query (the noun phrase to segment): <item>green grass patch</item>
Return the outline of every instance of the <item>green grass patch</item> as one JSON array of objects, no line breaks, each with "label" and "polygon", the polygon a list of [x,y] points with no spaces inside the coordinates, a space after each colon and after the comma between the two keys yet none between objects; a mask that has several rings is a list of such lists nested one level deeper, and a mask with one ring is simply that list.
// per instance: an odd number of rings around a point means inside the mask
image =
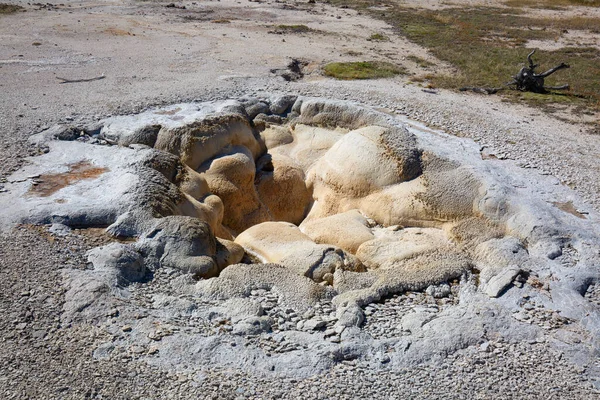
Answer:
[{"label": "green grass patch", "polygon": [[374,33],[368,38],[366,39],[369,41],[375,41],[382,42],[391,40],[389,38],[389,37],[380,33]]},{"label": "green grass patch", "polygon": [[368,79],[388,78],[405,73],[405,69],[396,65],[387,62],[373,61],[364,61],[360,62],[336,62],[325,65],[324,69],[325,75],[338,79],[345,80]]},{"label": "green grass patch", "polygon": [[[553,18],[531,16],[519,8],[498,8],[488,7],[452,8],[439,10],[411,9],[397,4],[384,12],[367,8],[376,4],[376,0],[329,0],[336,5],[346,4],[388,22],[395,27],[397,33],[430,50],[435,57],[457,67],[458,73],[450,76],[440,75],[432,76],[430,82],[437,87],[456,89],[465,86],[498,87],[509,81],[527,63],[526,56],[532,50],[525,45],[532,39],[554,41],[570,30],[585,30],[593,33],[600,31],[600,22],[597,18],[583,17]],[[542,72],[562,62],[569,64],[572,68],[560,71],[546,79],[546,85],[551,86],[568,83],[572,89],[561,96],[570,97],[576,103],[584,102],[593,109],[600,111],[600,49],[571,47],[552,51],[537,51],[533,60],[539,64],[537,71]],[[518,99],[536,105],[538,97],[525,97]],[[562,102],[563,97],[548,96],[547,101]]]},{"label": "green grass patch", "polygon": [[405,58],[415,63],[420,67],[424,68],[428,68],[434,66],[435,64],[417,56],[414,55],[410,55]]},{"label": "green grass patch", "polygon": [[275,28],[274,32],[276,33],[285,34],[283,33],[288,34],[292,33],[296,34],[312,32],[316,32],[317,31],[305,25],[299,24],[297,25],[278,25],[273,28]]},{"label": "green grass patch", "polygon": [[4,3],[0,3],[0,14],[10,14],[18,12],[24,10],[24,8],[18,5],[8,4]]}]

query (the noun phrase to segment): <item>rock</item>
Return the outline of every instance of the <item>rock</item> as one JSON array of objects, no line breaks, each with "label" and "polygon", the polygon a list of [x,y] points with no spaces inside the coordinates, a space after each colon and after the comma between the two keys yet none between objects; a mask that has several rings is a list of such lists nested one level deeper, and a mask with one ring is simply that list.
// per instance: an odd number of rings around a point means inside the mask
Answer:
[{"label": "rock", "polygon": [[55,224],[52,224],[48,230],[49,230],[49,232],[54,234],[58,236],[66,236],[70,234],[72,230],[71,228],[63,224],[57,223],[53,223]]},{"label": "rock", "polygon": [[[339,102],[303,98],[294,104],[290,125],[270,126],[257,120],[283,121],[279,115],[272,116],[274,101],[255,100],[178,105],[105,121],[102,130],[111,143],[129,144],[129,148],[53,140],[47,143],[49,150],[2,183],[5,211],[0,216],[2,227],[9,222],[53,223],[73,227],[108,226],[110,234],[140,238],[136,245],[117,245],[90,253],[93,270],[63,270],[67,287],[63,317],[68,322],[76,317],[100,324],[116,336],[115,342],[126,356],[136,336],[161,342],[156,364],[194,366],[198,361],[278,373],[289,366],[292,375],[302,368],[317,377],[336,360],[350,361],[339,367],[361,372],[363,361],[376,367],[388,361],[393,372],[429,360],[457,369],[447,358],[466,360],[466,368],[494,358],[478,350],[485,339],[503,337],[510,342],[531,338],[542,329],[547,336],[568,322],[592,333],[600,326],[594,291],[586,292],[597,277],[598,255],[594,213],[583,219],[549,206],[535,196],[545,186],[519,176],[511,165],[481,160],[478,144],[412,127],[410,133],[391,116]],[[521,295],[513,293],[493,301],[484,295],[497,296],[518,276],[511,268],[532,272],[524,290],[536,308],[525,307],[512,319],[506,311],[520,307]],[[460,278],[460,304],[442,299],[433,306],[421,290],[438,297],[448,294],[447,280]],[[215,314],[214,324],[205,326],[212,303],[253,295],[264,305],[233,300]],[[26,326],[35,340],[52,334],[34,320]],[[149,325],[163,317],[179,326],[163,330]],[[40,189],[55,178],[69,182],[44,194]],[[133,321],[138,300],[152,317]],[[34,304],[39,294],[23,287],[29,294],[16,301]],[[245,113],[253,107],[265,110],[253,123]],[[247,259],[278,262],[266,264],[240,264],[245,248]],[[273,341],[268,329],[285,332],[286,341]],[[271,219],[287,219],[298,224],[310,208],[301,228]],[[261,336],[250,341],[232,337],[230,333]],[[502,357],[512,351],[508,345],[493,351]],[[145,282],[148,277],[141,265],[154,272],[152,285]],[[135,326],[130,336],[119,333],[125,325]],[[478,292],[473,267],[480,271]],[[367,324],[362,310],[369,303]],[[158,126],[154,148],[149,148]],[[111,312],[117,303],[123,312]],[[385,360],[389,348],[397,350]],[[545,313],[541,305],[557,312]]]},{"label": "rock", "polygon": [[304,102],[304,98],[302,97],[298,97],[292,106],[292,112],[296,113],[296,114],[300,115],[303,102]]},{"label": "rock", "polygon": [[[294,142],[294,137],[290,131],[290,129],[284,126],[273,125],[268,127],[260,132],[260,136],[269,150],[272,150],[278,147]],[[273,153],[270,155],[279,154],[277,153]],[[283,153],[282,156],[286,156]]]},{"label": "rock", "polygon": [[258,335],[262,333],[271,331],[271,327],[272,321],[270,317],[263,316],[265,317],[249,317],[241,320],[234,325],[232,333],[236,335]]},{"label": "rock", "polygon": [[336,314],[338,320],[336,325],[342,327],[347,327],[360,326],[364,321],[364,314],[361,308],[357,306],[350,306],[346,307],[338,307]]},{"label": "rock", "polygon": [[216,276],[220,271],[215,259],[217,246],[215,239],[208,224],[195,218],[182,216],[170,216],[158,220],[152,229],[148,231],[143,235],[138,247],[148,261],[155,264],[178,269],[205,278]]},{"label": "rock", "polygon": [[513,281],[522,271],[519,267],[511,266],[503,270],[497,275],[491,278],[485,286],[483,290],[488,296],[493,297],[498,297]]},{"label": "rock", "polygon": [[219,197],[224,204],[223,224],[234,232],[239,233],[252,226],[271,219],[271,215],[265,205],[261,202],[255,187],[255,171],[254,157],[248,148],[241,146],[233,146],[216,155],[198,170],[203,173],[211,193]]},{"label": "rock", "polygon": [[[78,141],[60,142],[54,141],[49,144],[51,152],[38,157],[38,168],[47,169],[47,157],[59,159],[49,162],[53,165],[52,172],[45,178],[46,183],[36,185],[37,192],[22,202],[15,202],[7,213],[0,218],[0,224],[6,223],[7,218],[36,223],[47,224],[58,223],[72,227],[107,226],[113,223],[116,217],[127,211],[131,207],[136,207],[142,216],[147,211],[151,212],[148,206],[157,204],[157,198],[162,198],[160,204],[167,204],[171,199],[164,187],[156,180],[144,182],[159,173],[143,165],[151,150],[139,151],[121,148],[110,149],[105,147],[89,145]],[[147,192],[142,191],[135,185],[143,181]]]},{"label": "rock", "polygon": [[368,350],[368,343],[361,343],[357,341],[345,341],[341,344],[331,352],[331,356],[334,360],[339,362],[345,360],[345,361],[354,360],[363,357]]},{"label": "rock", "polygon": [[242,259],[245,253],[243,247],[239,245],[232,241],[216,238],[216,253],[215,257],[218,268],[221,270],[230,265],[239,263]]},{"label": "rock", "polygon": [[317,282],[321,282],[325,274],[332,273],[337,269],[346,269],[355,270],[361,267],[356,260],[346,256],[343,250],[330,246],[316,244],[309,237],[305,235],[293,224],[281,222],[266,222],[255,226],[245,231],[237,237],[235,242],[243,246],[249,253],[259,257],[262,261],[282,264],[297,274],[311,278]]},{"label": "rock", "polygon": [[284,118],[278,115],[269,115],[262,113],[260,113],[255,117],[253,121],[257,129],[261,130],[268,125],[273,124],[281,124],[284,122]]},{"label": "rock", "polygon": [[381,352],[376,355],[377,359],[381,364],[385,364],[389,363],[391,359],[390,358],[387,354]]},{"label": "rock", "polygon": [[88,261],[92,263],[96,271],[106,272],[110,274],[115,273],[120,285],[126,285],[132,282],[137,282],[143,280],[148,271],[143,261],[142,255],[133,248],[133,246],[119,243],[114,243],[93,249],[88,252]]},{"label": "rock", "polygon": [[294,104],[292,111],[298,112],[301,116],[298,123],[328,127],[337,127],[349,130],[358,129],[365,126],[374,125],[384,126],[388,125],[388,119],[382,114],[370,112],[364,108],[348,102],[336,101],[324,101],[321,99],[316,99],[298,98]]},{"label": "rock", "polygon": [[54,133],[54,137],[59,140],[66,141],[73,141],[78,139],[79,138],[82,131],[76,127],[71,125],[69,126],[64,126],[62,130],[58,130]]},{"label": "rock", "polygon": [[510,265],[527,265],[528,260],[528,256],[527,252],[518,238],[507,236],[509,237],[491,239],[477,245],[475,249],[475,254],[474,258],[477,266],[480,271],[480,280],[484,283],[488,282],[493,276],[498,274]]},{"label": "rock", "polygon": [[370,269],[384,268],[388,268],[401,261],[439,249],[448,248],[450,252],[451,244],[443,230],[432,228],[407,228],[402,230],[388,233],[370,241],[363,242],[356,252],[356,256]]},{"label": "rock", "polygon": [[260,317],[264,315],[264,311],[260,304],[256,301],[244,298],[231,298],[223,303],[222,305],[211,309],[211,319],[213,319],[217,316],[224,316],[235,324],[240,321],[244,320],[251,317]]},{"label": "rock", "polygon": [[[76,127],[72,125],[56,124],[36,134],[31,135],[28,140],[31,144],[36,145],[39,149],[46,147],[48,142],[54,139],[71,141],[76,140],[79,136],[80,131]],[[60,139],[60,137],[64,137],[64,139]]]},{"label": "rock", "polygon": [[[313,188],[313,195],[315,202],[308,219],[319,218],[346,211],[352,208],[357,208],[351,200],[363,198],[386,187],[415,178],[421,172],[419,152],[414,144],[414,138],[405,131],[400,129],[388,129],[377,126],[368,126],[348,133],[338,140],[315,164],[307,173],[307,181]],[[360,148],[360,155],[352,156]]]},{"label": "rock", "polygon": [[292,141],[289,141],[289,136],[279,131],[275,133],[269,130],[265,130],[265,140],[277,143],[276,147],[269,147],[270,154],[280,154],[292,158],[306,173],[337,141],[343,137],[343,133],[341,132],[316,126],[309,126],[300,124],[296,124],[290,134]]},{"label": "rock", "polygon": [[107,309],[114,309],[108,313],[115,316],[114,306],[115,300],[130,297],[128,286],[133,282],[144,281],[148,271],[143,261],[142,255],[131,246],[119,243],[113,243],[108,245],[93,249],[88,252],[88,260],[93,266],[94,270],[69,270],[64,272],[67,290],[64,306],[64,319],[69,320],[93,320],[107,315]]},{"label": "rock", "polygon": [[378,280],[379,276],[372,272],[356,272],[352,271],[336,270],[334,274],[333,285],[337,292],[341,294],[349,291],[365,289],[370,287]]},{"label": "rock", "polygon": [[351,290],[341,293],[332,300],[335,305],[351,304],[365,305],[392,294],[409,290],[416,291],[424,290],[430,285],[460,277],[464,273],[471,268],[470,260],[463,254],[447,249],[438,249],[411,257],[406,259],[394,260],[384,268],[380,268],[374,272],[377,278],[370,287],[359,290]]},{"label": "rock", "polygon": [[443,283],[439,285],[432,285],[428,287],[427,286],[426,293],[429,295],[435,298],[443,298],[449,296],[451,293],[451,289],[450,285],[446,283]]},{"label": "rock", "polygon": [[[123,146],[128,146],[138,144],[154,147],[159,133],[162,127],[162,126],[158,124],[148,125],[142,126],[132,131],[119,135],[115,144]],[[100,137],[111,141],[113,140],[107,131],[101,131]]]},{"label": "rock", "polygon": [[399,326],[401,330],[410,332],[414,334],[420,332],[423,326],[435,318],[434,314],[418,312],[412,312],[414,313],[409,313],[403,316]]},{"label": "rock", "polygon": [[546,257],[551,260],[555,259],[563,254],[561,245],[553,241],[539,241],[531,248],[531,252],[540,254]]},{"label": "rock", "polygon": [[299,227],[301,231],[307,235],[317,243],[334,245],[352,254],[355,254],[360,245],[375,238],[368,224],[367,219],[357,210],[351,210],[346,212],[323,218],[304,221]]},{"label": "rock", "polygon": [[291,95],[286,95],[284,96],[278,97],[272,100],[270,105],[270,109],[271,113],[276,114],[284,114],[289,111],[290,111],[297,99],[297,96]]},{"label": "rock", "polygon": [[326,322],[322,320],[311,319],[304,322],[303,327],[302,329],[307,331],[318,330],[326,326]]},{"label": "rock", "polygon": [[270,113],[270,108],[268,104],[262,101],[258,101],[258,102],[251,104],[247,105],[245,109],[247,114],[250,119],[254,119],[257,115],[263,113],[265,114]]}]

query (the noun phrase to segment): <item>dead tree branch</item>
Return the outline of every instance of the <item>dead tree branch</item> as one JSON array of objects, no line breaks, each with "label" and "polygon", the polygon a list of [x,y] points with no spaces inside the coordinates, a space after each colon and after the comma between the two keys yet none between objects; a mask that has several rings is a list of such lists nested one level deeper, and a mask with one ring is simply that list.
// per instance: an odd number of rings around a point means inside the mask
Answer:
[{"label": "dead tree branch", "polygon": [[534,63],[532,59],[533,54],[536,52],[536,49],[535,49],[527,55],[527,59],[529,63],[529,68],[533,70],[534,69],[539,65]]},{"label": "dead tree branch", "polygon": [[539,64],[535,64],[532,58],[536,51],[535,49],[527,55],[528,66],[522,67],[518,74],[514,76],[512,81],[499,88],[471,87],[464,87],[459,89],[462,91],[473,91],[477,93],[490,94],[494,94],[507,87],[515,85],[516,89],[522,91],[527,91],[537,93],[547,93],[547,90],[564,90],[569,89],[569,85],[564,85],[548,87],[544,86],[544,79],[554,73],[562,69],[570,68],[569,64],[562,63],[540,74],[536,73],[535,70]]},{"label": "dead tree branch", "polygon": [[559,70],[571,67],[567,64],[563,63],[543,73],[539,74],[535,73],[535,69],[538,65],[533,62],[532,57],[536,50],[534,49],[527,57],[529,63],[529,67],[523,67],[514,78],[517,89],[521,91],[528,91],[536,93],[546,93],[547,91],[544,85],[544,78],[545,78]]},{"label": "dead tree branch", "polygon": [[566,90],[570,89],[570,85],[568,84],[564,84],[566,85],[552,86],[545,86],[546,89],[553,90]]},{"label": "dead tree branch", "polygon": [[546,78],[544,77],[546,77],[561,69],[570,68],[570,66],[564,63],[561,63],[561,64],[541,74],[535,75],[537,76]]},{"label": "dead tree branch", "polygon": [[58,77],[55,78],[60,80],[62,81],[58,83],[60,84],[69,83],[88,82],[93,81],[100,80],[105,78],[105,75],[102,75],[97,77],[84,79],[70,79]]}]

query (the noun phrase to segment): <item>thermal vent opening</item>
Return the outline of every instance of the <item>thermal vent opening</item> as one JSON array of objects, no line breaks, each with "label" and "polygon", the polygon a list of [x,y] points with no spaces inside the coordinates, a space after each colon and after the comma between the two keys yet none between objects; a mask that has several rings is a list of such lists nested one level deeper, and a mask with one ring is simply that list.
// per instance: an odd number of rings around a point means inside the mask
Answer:
[{"label": "thermal vent opening", "polygon": [[[206,259],[195,255],[191,259],[172,258],[171,265],[183,265],[199,277],[217,276],[228,265],[239,263],[272,263],[284,266],[295,273],[326,285],[351,279],[343,275],[400,268],[410,275],[424,268],[432,269],[426,280],[437,281],[455,277],[468,268],[469,262],[453,241],[452,229],[460,225],[456,221],[473,218],[473,203],[478,184],[468,173],[452,163],[418,148],[415,138],[401,126],[390,124],[382,115],[334,103],[307,103],[288,97],[271,103],[254,100],[226,105],[217,112],[188,121],[189,111],[180,106],[154,112],[151,127],[161,126],[158,130],[140,126],[126,134],[119,123],[103,128],[103,136],[126,145],[136,142],[153,143],[154,149],[172,154],[180,165],[169,177],[183,195],[172,213],[194,218],[207,224],[216,239],[214,245],[201,249],[216,261],[206,268]],[[148,138],[148,132],[155,132],[156,137]],[[461,180],[460,188],[452,183]],[[179,223],[191,223],[184,218]]]},{"label": "thermal vent opening", "polygon": [[[526,211],[511,219],[507,215],[515,212],[484,166],[478,152],[473,156],[445,147],[446,143],[428,136],[419,138],[387,115],[343,102],[287,96],[265,100],[245,98],[234,101],[175,105],[130,116],[115,117],[102,121],[101,133],[65,138],[47,154],[49,164],[59,159],[64,165],[54,168],[59,183],[41,194],[29,194],[27,211],[30,222],[59,222],[74,226],[106,226],[111,235],[137,238],[132,250],[140,254],[148,268],[173,268],[194,274],[199,280],[217,277],[220,283],[197,284],[218,294],[227,288],[269,287],[277,277],[293,280],[307,278],[306,291],[326,295],[331,288],[341,303],[362,305],[391,293],[420,289],[457,278],[477,264],[483,283],[527,252],[521,239],[507,229],[507,220],[520,232],[519,218],[527,218]],[[78,173],[77,179],[62,179],[64,173]],[[317,282],[324,291],[311,287]]]}]

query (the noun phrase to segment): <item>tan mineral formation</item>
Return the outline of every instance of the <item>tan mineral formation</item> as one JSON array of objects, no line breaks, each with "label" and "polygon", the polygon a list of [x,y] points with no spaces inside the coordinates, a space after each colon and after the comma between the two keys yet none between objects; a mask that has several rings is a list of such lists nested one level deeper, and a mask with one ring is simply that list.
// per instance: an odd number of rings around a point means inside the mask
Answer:
[{"label": "tan mineral formation", "polygon": [[[95,248],[88,257],[95,269],[67,274],[69,289],[65,311],[69,319],[96,318],[116,299],[127,299],[130,284],[142,285],[154,274],[173,269],[182,275],[170,282],[173,291],[186,298],[226,302],[210,315],[229,315],[234,335],[257,335],[271,330],[273,321],[251,297],[262,291],[276,294],[279,306],[291,313],[309,313],[309,320],[298,322],[297,329],[320,332],[329,323],[328,335],[347,330],[348,340],[362,340],[363,308],[374,302],[409,291],[427,291],[440,296],[448,295],[451,282],[464,284],[462,314],[468,321],[487,299],[501,296],[515,279],[564,273],[553,262],[567,245],[579,251],[578,265],[597,262],[598,255],[590,246],[595,234],[581,229],[583,221],[506,186],[507,172],[481,158],[478,149],[468,142],[422,131],[410,131],[394,117],[350,103],[311,98],[285,96],[268,99],[243,98],[233,101],[175,105],[132,116],[114,117],[101,121],[102,127],[96,139],[113,145],[55,140],[66,127],[56,126],[33,139],[50,147],[50,152],[34,159],[21,175],[52,173],[57,186],[36,189],[21,181],[10,188],[15,200],[4,221],[60,224],[70,226],[105,226],[113,236],[134,241]],[[448,341],[420,342],[415,351],[398,354],[398,364],[472,340],[452,334]],[[592,272],[576,267],[571,286],[554,289],[572,301],[585,304],[577,289]],[[327,319],[310,319],[311,308],[326,301],[334,308]],[[416,316],[403,318],[404,330],[417,332],[425,323]],[[177,310],[182,300],[159,299],[165,310]],[[572,318],[581,318],[585,309],[569,308]],[[317,354],[334,354],[329,345],[319,348]],[[95,172],[81,177],[81,164]],[[299,366],[312,362],[304,354]],[[284,357],[277,369],[293,361]],[[600,320],[588,319],[589,330]],[[466,320],[452,329],[464,330]],[[502,317],[492,322],[502,326]]]}]

